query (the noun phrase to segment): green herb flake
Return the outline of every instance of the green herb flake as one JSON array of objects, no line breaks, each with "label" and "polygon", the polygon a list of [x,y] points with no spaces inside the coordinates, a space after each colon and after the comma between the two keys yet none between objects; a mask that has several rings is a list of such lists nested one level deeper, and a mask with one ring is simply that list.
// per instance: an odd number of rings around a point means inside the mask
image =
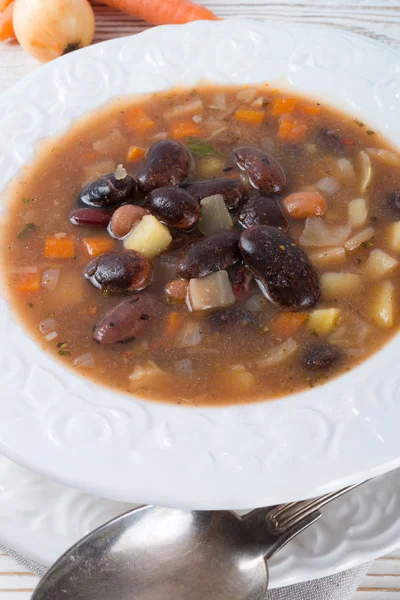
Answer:
[{"label": "green herb flake", "polygon": [[361,246],[364,248],[369,248],[373,246],[373,242],[371,239],[370,241],[366,241],[361,243]]},{"label": "green herb flake", "polygon": [[24,228],[18,233],[17,237],[18,239],[22,239],[31,234],[35,232],[38,228],[37,224],[31,223],[27,223]]},{"label": "green herb flake", "polygon": [[364,127],[364,123],[361,121],[355,119],[354,122],[360,127]]},{"label": "green herb flake", "polygon": [[71,353],[67,350],[60,349],[58,352],[58,355],[63,356],[71,356]]},{"label": "green herb flake", "polygon": [[204,140],[194,137],[186,137],[186,143],[189,150],[198,156],[202,157],[211,156],[219,157],[223,157],[223,154],[216,149],[208,142]]},{"label": "green herb flake", "polygon": [[28,306],[29,308],[33,308],[34,304],[32,302],[28,302]]},{"label": "green herb flake", "polygon": [[22,201],[25,206],[27,206],[34,202],[34,199],[32,198],[23,198]]},{"label": "green herb flake", "polygon": [[365,132],[369,135],[375,135],[375,132],[372,130],[368,130]]},{"label": "green herb flake", "polygon": [[66,342],[58,342],[56,345],[57,348],[64,349],[66,348],[67,344]]}]

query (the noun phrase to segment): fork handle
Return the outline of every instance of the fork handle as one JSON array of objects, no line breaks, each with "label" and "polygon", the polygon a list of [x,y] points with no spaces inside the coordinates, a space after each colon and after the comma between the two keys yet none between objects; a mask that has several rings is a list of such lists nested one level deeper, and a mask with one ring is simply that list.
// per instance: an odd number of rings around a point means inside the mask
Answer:
[{"label": "fork handle", "polygon": [[360,485],[361,482],[347,487],[335,492],[330,493],[313,499],[285,504],[277,506],[272,509],[266,514],[265,521],[265,525],[270,533],[277,536],[283,534],[297,525],[304,519],[317,512],[327,504]]}]

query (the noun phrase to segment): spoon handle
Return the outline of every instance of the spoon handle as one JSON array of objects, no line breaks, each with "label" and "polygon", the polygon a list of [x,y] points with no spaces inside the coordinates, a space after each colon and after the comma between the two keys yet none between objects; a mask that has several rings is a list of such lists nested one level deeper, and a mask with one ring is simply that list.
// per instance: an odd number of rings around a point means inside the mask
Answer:
[{"label": "spoon handle", "polygon": [[286,532],[294,527],[314,513],[315,513],[332,501],[362,484],[358,483],[342,489],[313,499],[285,504],[277,506],[267,513],[264,521],[269,532],[275,535],[279,535]]}]

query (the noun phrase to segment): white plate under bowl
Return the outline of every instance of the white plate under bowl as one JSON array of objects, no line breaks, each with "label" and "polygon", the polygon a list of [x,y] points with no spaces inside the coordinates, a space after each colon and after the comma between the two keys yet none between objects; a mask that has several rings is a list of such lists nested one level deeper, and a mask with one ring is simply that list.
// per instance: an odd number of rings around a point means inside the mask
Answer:
[{"label": "white plate under bowl", "polygon": [[[8,304],[0,301],[0,451],[17,462],[65,484],[117,500],[206,509],[253,507],[310,497],[383,472],[400,465],[400,403],[399,336],[360,367],[321,387],[277,401],[220,408],[192,408],[144,401],[89,383],[46,355],[12,319]],[[396,143],[400,142],[400,58],[395,52],[370,40],[340,31],[298,25],[231,20],[150,29],[139,35],[100,44],[66,56],[35,71],[0,97],[0,139],[3,145],[0,160],[0,190],[33,155],[33,147],[38,140],[64,131],[77,117],[119,95],[165,89],[180,82],[190,86],[203,78],[222,83],[246,83],[266,81],[307,93],[355,115]]]},{"label": "white plate under bowl", "polygon": [[[281,551],[270,563],[271,587],[278,587],[326,576],[365,563],[393,550],[400,545],[400,468],[365,484],[327,506],[323,511],[322,519],[300,535]],[[77,491],[39,476],[0,456],[0,475],[1,483],[0,506],[0,541],[20,553],[48,566],[52,564],[67,548],[87,533],[108,520],[130,509],[132,505],[107,500]]]}]

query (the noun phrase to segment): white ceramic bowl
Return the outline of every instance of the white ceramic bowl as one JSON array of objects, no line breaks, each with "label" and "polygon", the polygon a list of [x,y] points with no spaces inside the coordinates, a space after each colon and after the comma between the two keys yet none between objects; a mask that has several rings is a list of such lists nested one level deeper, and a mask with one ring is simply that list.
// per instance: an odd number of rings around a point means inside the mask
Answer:
[{"label": "white ceramic bowl", "polygon": [[[322,387],[276,401],[220,408],[186,408],[136,399],[87,382],[45,354],[14,321],[6,302],[0,300],[0,451],[13,460],[61,482],[117,500],[153,503],[203,509],[247,508],[309,497],[388,470],[400,464],[400,405],[399,336],[361,366]],[[39,69],[0,97],[0,139],[3,145],[0,161],[0,189],[32,158],[36,141],[64,131],[75,118],[117,96],[165,89],[176,83],[191,85],[203,78],[222,83],[245,83],[265,81],[307,93],[357,116],[395,142],[400,141],[400,105],[399,58],[394,52],[367,39],[339,31],[297,25],[231,20],[150,29],[140,35],[101,44],[71,54]]]}]

